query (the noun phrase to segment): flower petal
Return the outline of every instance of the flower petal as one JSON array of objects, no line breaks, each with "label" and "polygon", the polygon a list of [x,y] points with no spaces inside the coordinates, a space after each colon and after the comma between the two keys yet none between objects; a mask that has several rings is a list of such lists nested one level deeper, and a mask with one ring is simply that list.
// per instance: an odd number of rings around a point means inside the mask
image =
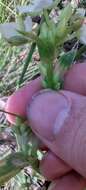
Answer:
[{"label": "flower petal", "polygon": [[0,32],[3,37],[7,39],[11,38],[11,37],[19,35],[20,34],[16,31],[17,25],[15,22],[10,22],[12,23],[8,23],[0,24]]},{"label": "flower petal", "polygon": [[[0,32],[3,37],[8,40],[11,38],[16,37],[14,36],[18,36],[18,37],[22,35],[16,30],[20,30],[20,28],[19,23],[13,22],[9,23],[6,23],[0,24]],[[32,20],[30,16],[27,16],[24,22],[25,28],[25,32],[31,32],[32,30]]]},{"label": "flower petal", "polygon": [[83,17],[85,16],[85,9],[83,8],[78,8],[76,12],[77,15]]},{"label": "flower petal", "polygon": [[30,3],[28,6],[17,6],[18,13],[19,11],[21,14],[24,13],[37,13],[43,11],[43,9],[46,9],[52,5],[53,1],[54,0],[34,0],[31,5]]},{"label": "flower petal", "polygon": [[80,31],[80,39],[81,43],[86,45],[86,24],[84,23],[81,28]]},{"label": "flower petal", "polygon": [[25,28],[25,32],[31,32],[32,30],[32,20],[30,16],[27,16],[24,22]]},{"label": "flower petal", "polygon": [[29,6],[24,5],[22,6],[18,6],[16,7],[17,11],[21,14],[30,12],[29,11]]}]

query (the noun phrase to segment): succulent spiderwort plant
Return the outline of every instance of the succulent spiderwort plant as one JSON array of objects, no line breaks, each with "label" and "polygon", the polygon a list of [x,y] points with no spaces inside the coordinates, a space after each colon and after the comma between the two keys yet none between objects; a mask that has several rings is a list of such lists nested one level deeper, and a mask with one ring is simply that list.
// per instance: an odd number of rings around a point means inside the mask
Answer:
[{"label": "succulent spiderwort plant", "polygon": [[[25,74],[28,65],[31,60],[33,52],[34,52],[36,46],[37,46],[40,57],[40,65],[39,65],[41,76],[42,74],[42,79],[43,87],[48,88],[50,88],[56,90],[60,88],[63,81],[62,80],[62,76],[65,71],[70,68],[71,64],[73,63],[76,56],[77,47],[77,43],[70,52],[66,52],[68,53],[63,52],[63,48],[64,42],[71,39],[75,37],[79,40],[80,29],[82,25],[84,17],[85,16],[79,15],[81,14],[78,15],[70,3],[61,11],[59,11],[58,21],[55,24],[51,17],[50,19],[50,14],[52,9],[59,4],[60,0],[34,0],[32,3],[27,6],[17,6],[17,13],[16,22],[14,23],[5,23],[0,25],[0,31],[3,37],[12,45],[20,46],[21,45],[27,43],[31,43],[31,48],[26,60],[19,83],[20,84],[22,83],[24,74]],[[25,158],[28,157],[28,160],[26,160],[25,166],[30,163],[36,170],[38,166],[37,157],[37,149],[38,145],[36,141],[34,144],[33,138],[34,140],[34,136],[32,133],[26,125],[21,119],[18,119],[16,125],[14,129],[15,136],[16,136],[18,147],[17,152],[22,152],[21,157],[18,157],[19,161],[18,163],[22,162],[23,156],[25,160]],[[12,177],[14,176],[21,170],[21,166],[19,167],[18,165],[18,171],[17,169],[15,173],[12,172],[13,170],[14,165],[13,164],[9,172],[7,169],[3,175],[3,172],[0,173],[0,177],[2,180],[0,180],[0,184],[2,184],[3,180],[4,177],[4,182],[8,180]],[[32,17],[35,15],[41,15],[41,20],[40,25],[37,25],[35,29],[33,28]],[[5,167],[8,168],[8,156],[5,160],[6,165],[2,166],[1,170],[2,172]],[[58,70],[57,72],[55,68],[58,64]],[[11,163],[15,162],[12,162],[13,158],[13,156],[9,156],[11,157]],[[7,176],[5,179],[4,176],[6,175]],[[16,152],[15,155],[16,157]]]}]

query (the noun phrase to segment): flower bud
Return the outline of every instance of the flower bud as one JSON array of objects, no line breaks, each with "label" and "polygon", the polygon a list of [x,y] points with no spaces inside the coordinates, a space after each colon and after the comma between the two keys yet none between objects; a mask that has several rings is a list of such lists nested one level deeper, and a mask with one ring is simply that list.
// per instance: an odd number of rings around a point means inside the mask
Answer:
[{"label": "flower bud", "polygon": [[55,55],[56,41],[56,28],[54,23],[51,23],[51,26],[49,26],[45,23],[44,22],[41,28],[40,34],[37,42],[38,46],[39,53],[42,61],[46,63],[47,61],[48,63],[50,59],[52,61]]}]

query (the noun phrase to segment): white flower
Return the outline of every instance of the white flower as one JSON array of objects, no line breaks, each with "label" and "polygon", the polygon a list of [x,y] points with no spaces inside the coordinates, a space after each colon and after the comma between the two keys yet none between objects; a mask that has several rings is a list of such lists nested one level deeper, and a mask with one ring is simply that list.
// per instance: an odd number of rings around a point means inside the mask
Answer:
[{"label": "white flower", "polygon": [[17,8],[18,12],[22,14],[23,13],[33,13],[34,14],[40,12],[44,9],[46,9],[50,7],[53,3],[55,1],[51,0],[33,0],[32,4],[30,4],[27,6],[17,6]]},{"label": "white flower", "polygon": [[[3,37],[8,40],[13,37],[16,36],[20,36],[22,35],[18,33],[20,32],[16,31],[21,29],[20,28],[19,24],[15,22],[10,22],[12,23],[8,23],[0,24],[0,32]],[[31,32],[32,30],[32,22],[31,17],[28,16],[28,18],[27,16],[24,22],[25,31],[27,32]]]},{"label": "white flower", "polygon": [[3,37],[7,39],[11,38],[11,37],[19,35],[20,34],[16,31],[17,27],[17,24],[13,22],[9,23],[0,24],[0,32]]},{"label": "white flower", "polygon": [[27,16],[24,22],[25,28],[26,33],[27,32],[31,32],[32,30],[32,20],[30,16]]},{"label": "white flower", "polygon": [[78,0],[71,0],[71,4],[73,8],[77,8],[78,2]]},{"label": "white flower", "polygon": [[78,8],[76,12],[77,15],[83,17],[85,16],[85,9],[83,8]]},{"label": "white flower", "polygon": [[86,23],[84,23],[81,28],[80,31],[80,39],[81,43],[86,45]]}]

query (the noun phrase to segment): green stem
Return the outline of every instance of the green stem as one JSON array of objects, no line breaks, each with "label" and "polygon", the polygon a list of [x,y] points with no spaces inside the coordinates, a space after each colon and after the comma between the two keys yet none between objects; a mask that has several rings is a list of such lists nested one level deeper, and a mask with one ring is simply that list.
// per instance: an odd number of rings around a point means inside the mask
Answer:
[{"label": "green stem", "polygon": [[11,115],[18,118],[22,120],[24,120],[24,118],[17,114],[10,112],[0,109],[0,112]]},{"label": "green stem", "polygon": [[[31,46],[30,50],[26,59],[23,70],[18,83],[17,88],[18,90],[20,86],[23,82],[23,79],[26,72],[29,64],[31,60],[31,59],[36,47],[36,42],[33,42]],[[44,20],[44,18],[43,16],[40,24],[40,25],[38,29],[37,36],[39,36],[41,26]]]},{"label": "green stem", "polygon": [[29,64],[31,60],[31,59],[36,47],[36,43],[32,43],[29,54],[28,55],[25,63],[24,66],[23,70],[18,83],[17,88],[18,89],[22,83],[23,81],[24,76],[27,70]]},{"label": "green stem", "polygon": [[43,14],[46,22],[49,28],[50,26],[51,28],[51,24],[49,19],[49,15],[47,10],[44,10]]},{"label": "green stem", "polygon": [[47,62],[49,63],[41,63],[40,66],[40,71],[43,78],[43,86],[46,88],[54,89],[55,91],[56,87],[55,89],[54,78],[53,79],[54,75],[53,70],[54,72],[53,68],[53,64],[52,61]]},{"label": "green stem", "polygon": [[47,64],[47,84],[48,86],[46,87],[53,89],[54,89],[53,75],[53,62],[52,64],[51,62]]}]

